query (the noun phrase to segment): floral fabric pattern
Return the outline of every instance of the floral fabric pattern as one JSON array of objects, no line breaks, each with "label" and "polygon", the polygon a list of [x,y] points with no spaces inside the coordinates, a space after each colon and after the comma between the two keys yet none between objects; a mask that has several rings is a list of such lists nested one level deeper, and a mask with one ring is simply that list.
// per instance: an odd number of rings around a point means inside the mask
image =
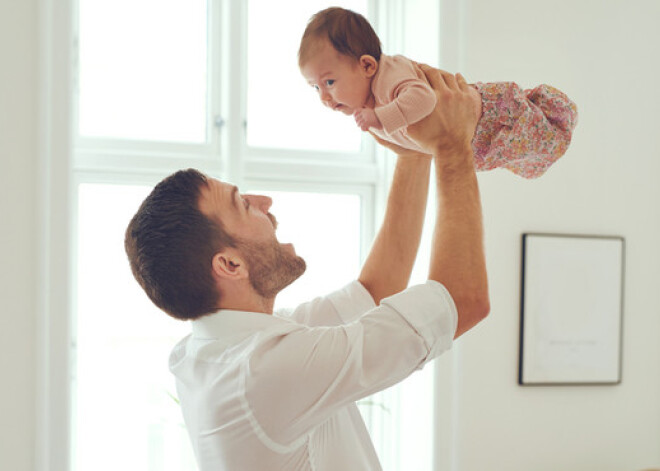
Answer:
[{"label": "floral fabric pattern", "polygon": [[472,142],[476,169],[482,171],[490,170],[499,167],[505,168],[520,176],[530,179],[540,177],[557,160],[564,155],[570,143],[573,131],[577,123],[577,106],[565,94],[553,87],[546,85],[540,85],[530,90],[523,90],[517,84],[510,82],[484,83],[477,82],[475,86],[482,96],[482,114]]}]

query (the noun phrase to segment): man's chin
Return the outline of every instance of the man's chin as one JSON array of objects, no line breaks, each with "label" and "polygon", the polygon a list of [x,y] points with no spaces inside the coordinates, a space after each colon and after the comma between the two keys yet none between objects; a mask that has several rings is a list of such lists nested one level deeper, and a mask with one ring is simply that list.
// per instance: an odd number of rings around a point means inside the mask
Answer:
[{"label": "man's chin", "polygon": [[255,244],[243,243],[241,249],[249,267],[250,281],[256,292],[264,298],[273,298],[283,289],[301,276],[306,271],[306,261],[296,254],[292,243],[278,243],[275,239],[269,242]]},{"label": "man's chin", "polygon": [[286,262],[286,269],[279,273],[283,276],[278,277],[282,282],[278,287],[278,292],[291,284],[303,275],[306,270],[306,263],[304,259],[296,254],[292,244],[286,244],[291,246],[291,252],[290,256]]},{"label": "man's chin", "polygon": [[290,272],[294,275],[295,279],[299,278],[306,270],[306,263],[304,259],[296,253],[294,245],[290,243],[282,244],[284,251],[289,255],[289,259],[288,263],[290,270]]}]

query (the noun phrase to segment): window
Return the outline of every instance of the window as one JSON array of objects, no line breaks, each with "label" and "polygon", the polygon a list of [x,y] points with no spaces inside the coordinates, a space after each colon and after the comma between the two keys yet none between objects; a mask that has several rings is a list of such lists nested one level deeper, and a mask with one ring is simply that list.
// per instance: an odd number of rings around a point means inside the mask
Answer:
[{"label": "window", "polygon": [[207,138],[207,37],[207,0],[190,0],[183,2],[148,0],[117,0],[112,2],[96,0],[80,0],[79,5],[79,133],[81,137],[193,143],[204,143]]},{"label": "window", "polygon": [[[316,93],[302,78],[297,65],[297,48],[304,28],[311,15],[329,5],[326,0],[312,0],[297,2],[288,9],[286,3],[263,0],[251,0],[247,2],[248,31],[247,52],[248,82],[247,105],[247,142],[250,147],[311,150],[326,152],[360,153],[361,134],[352,121],[320,106]],[[350,8],[363,14],[367,14],[367,0],[352,0],[332,4]],[[281,14],[286,7],[286,15]],[[269,34],[257,34],[263,31]]]},{"label": "window", "polygon": [[[308,262],[308,272],[279,296],[276,307],[290,306],[336,288],[355,277],[379,223],[377,215],[385,200],[387,185],[382,181],[387,161],[357,129],[350,118],[325,110],[298,72],[296,55],[299,38],[309,16],[328,4],[319,0],[286,1],[286,15],[280,14],[284,3],[259,0],[240,2],[217,0],[156,1],[152,0],[72,0],[77,4],[74,109],[74,153],[70,173],[75,212],[71,248],[75,260],[72,287],[71,395],[72,412],[71,469],[170,471],[195,467],[166,360],[173,345],[190,331],[188,324],[170,319],[152,305],[132,278],[123,251],[123,231],[136,208],[157,181],[180,168],[191,167],[238,184],[242,191],[273,195],[273,212],[280,222],[278,238],[292,242]],[[433,376],[430,367],[403,384],[359,403],[385,470],[432,469]],[[375,7],[396,2],[348,0],[334,3],[352,8],[374,19]],[[406,420],[411,403],[420,421]],[[121,452],[108,454],[108,443]],[[345,257],[336,264],[336,252]],[[307,214],[302,226],[299,213]],[[387,9],[379,8],[380,19]]]},{"label": "window", "polygon": [[[167,368],[167,358],[173,345],[187,333],[186,325],[163,314],[146,297],[132,277],[127,276],[126,256],[123,251],[123,234],[127,222],[150,190],[150,186],[117,184],[81,183],[78,187],[77,273],[76,366],[74,373],[75,414],[74,469],[114,470],[118,469],[153,470],[193,469],[194,461],[175,398],[174,382]],[[120,453],[108,453],[109,444]]]}]

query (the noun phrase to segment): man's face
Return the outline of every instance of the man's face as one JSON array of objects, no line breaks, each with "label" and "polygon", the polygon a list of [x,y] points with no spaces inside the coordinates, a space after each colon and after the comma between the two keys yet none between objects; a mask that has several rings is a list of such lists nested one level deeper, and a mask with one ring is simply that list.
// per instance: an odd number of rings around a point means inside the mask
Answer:
[{"label": "man's face", "polygon": [[311,86],[316,89],[323,104],[335,111],[339,111],[347,115],[352,115],[355,110],[363,108],[367,103],[371,95],[371,79],[363,73],[357,61],[341,54],[336,51],[328,40],[324,39],[320,43],[314,53],[301,68],[301,73]]},{"label": "man's face", "polygon": [[282,289],[287,286],[304,273],[306,266],[304,260],[296,254],[292,243],[280,244],[276,237],[277,220],[269,211],[273,200],[266,196],[241,194],[236,186],[209,178],[207,188],[202,188],[199,203],[200,210],[209,217],[221,222],[226,231],[237,240],[239,249],[247,263],[250,282],[257,293],[266,298],[272,298]]}]

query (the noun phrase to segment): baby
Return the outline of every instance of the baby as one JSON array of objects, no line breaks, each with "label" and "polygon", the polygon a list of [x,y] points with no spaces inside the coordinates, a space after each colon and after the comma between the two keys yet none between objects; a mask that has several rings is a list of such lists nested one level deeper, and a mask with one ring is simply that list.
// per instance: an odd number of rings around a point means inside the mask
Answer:
[{"label": "baby", "polygon": [[[435,108],[436,96],[416,63],[402,56],[388,56],[382,53],[380,41],[370,24],[362,15],[346,9],[331,7],[317,13],[311,18],[303,35],[298,55],[300,69],[307,82],[316,89],[324,105],[348,115],[353,115],[359,127],[385,140],[406,148],[424,152],[406,133],[407,126],[424,118]],[[480,96],[482,113],[472,142],[476,170],[486,170],[501,167],[525,178],[535,178],[543,174],[549,166],[566,152],[577,120],[577,107],[564,93],[548,85],[541,85],[531,90],[522,90],[516,83],[499,82],[495,83],[477,83],[473,85]]]}]

